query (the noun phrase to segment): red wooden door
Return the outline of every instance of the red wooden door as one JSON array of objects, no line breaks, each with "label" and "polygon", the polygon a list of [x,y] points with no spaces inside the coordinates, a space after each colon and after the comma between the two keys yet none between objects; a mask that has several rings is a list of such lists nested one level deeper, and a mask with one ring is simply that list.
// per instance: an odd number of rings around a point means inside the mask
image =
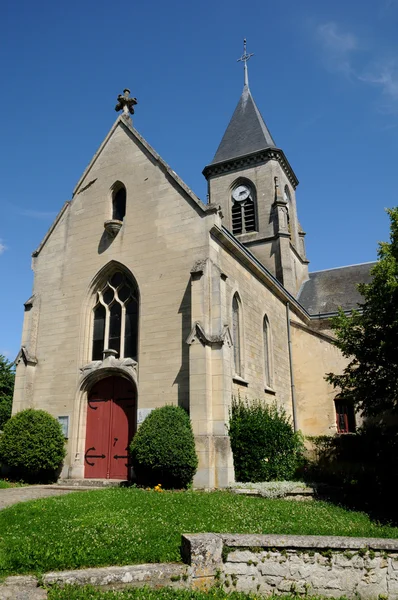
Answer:
[{"label": "red wooden door", "polygon": [[118,377],[108,377],[94,385],[88,396],[85,456],[85,478],[93,478],[128,479],[129,474],[128,459],[128,446],[135,432],[136,426],[136,405],[133,385],[125,379]]}]

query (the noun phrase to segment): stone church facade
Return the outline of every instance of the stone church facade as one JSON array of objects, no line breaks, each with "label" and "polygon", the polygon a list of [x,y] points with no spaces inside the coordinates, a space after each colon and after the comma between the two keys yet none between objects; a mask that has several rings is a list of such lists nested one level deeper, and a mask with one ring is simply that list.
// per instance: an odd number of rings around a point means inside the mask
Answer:
[{"label": "stone church facade", "polygon": [[130,115],[136,102],[126,89],[116,108],[123,110],[76,186],[71,202],[66,202],[33,256],[34,284],[32,297],[26,302],[21,351],[18,356],[13,412],[29,407],[45,409],[61,421],[69,443],[62,477],[125,479],[129,476],[127,445],[148,411],[165,404],[178,404],[190,412],[200,465],[194,483],[201,488],[225,487],[234,480],[233,462],[226,427],[233,395],[277,403],[291,415],[295,426],[306,435],[332,434],[352,427],[351,419],[324,378],[326,372],[342,370],[345,361],[332,342],[329,322],[339,305],[349,311],[360,300],[354,283],[369,280],[370,264],[309,273],[303,232],[298,219],[295,193],[298,180],[282,149],[277,147],[255,103],[246,80],[243,93],[212,162],[202,171],[208,182],[208,203],[199,199],[133,127]]}]

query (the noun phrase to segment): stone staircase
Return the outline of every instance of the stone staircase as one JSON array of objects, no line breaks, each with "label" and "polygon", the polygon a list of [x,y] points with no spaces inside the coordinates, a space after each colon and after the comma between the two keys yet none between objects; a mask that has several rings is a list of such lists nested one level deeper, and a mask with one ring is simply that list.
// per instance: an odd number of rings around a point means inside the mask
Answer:
[{"label": "stone staircase", "polygon": [[69,479],[65,478],[63,479],[59,479],[55,485],[58,487],[70,489],[71,488],[94,488],[92,489],[115,487],[125,487],[129,485],[129,481],[110,479]]}]

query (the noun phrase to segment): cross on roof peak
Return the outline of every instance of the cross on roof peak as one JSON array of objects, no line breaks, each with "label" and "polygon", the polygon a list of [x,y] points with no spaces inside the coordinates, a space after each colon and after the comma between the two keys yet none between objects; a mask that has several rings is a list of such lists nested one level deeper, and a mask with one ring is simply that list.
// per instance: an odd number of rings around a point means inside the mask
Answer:
[{"label": "cross on roof peak", "polygon": [[134,107],[137,103],[137,98],[130,98],[130,89],[124,89],[123,94],[119,94],[117,100],[117,104],[115,107],[115,111],[123,110],[123,115],[124,113],[128,118],[129,114],[134,114]]}]

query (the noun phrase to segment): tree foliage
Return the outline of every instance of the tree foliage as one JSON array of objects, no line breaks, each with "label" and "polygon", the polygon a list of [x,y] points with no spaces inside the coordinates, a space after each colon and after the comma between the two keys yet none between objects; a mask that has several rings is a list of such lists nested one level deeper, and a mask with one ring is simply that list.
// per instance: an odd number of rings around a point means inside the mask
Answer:
[{"label": "tree foliage", "polygon": [[358,310],[352,311],[351,315],[347,315],[340,311],[338,316],[334,319],[333,326],[337,337],[336,344],[342,352],[350,361],[342,374],[328,373],[327,380],[341,390],[342,397],[353,402],[358,409],[366,416],[374,417],[381,416],[386,413],[398,414],[398,207],[387,210],[390,218],[390,242],[379,243],[378,260],[372,271],[373,280],[368,284],[360,284],[358,288],[364,299]]},{"label": "tree foliage", "polygon": [[9,419],[11,417],[12,403],[15,376],[13,364],[0,354],[0,430],[2,430],[5,424]]}]

